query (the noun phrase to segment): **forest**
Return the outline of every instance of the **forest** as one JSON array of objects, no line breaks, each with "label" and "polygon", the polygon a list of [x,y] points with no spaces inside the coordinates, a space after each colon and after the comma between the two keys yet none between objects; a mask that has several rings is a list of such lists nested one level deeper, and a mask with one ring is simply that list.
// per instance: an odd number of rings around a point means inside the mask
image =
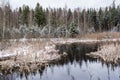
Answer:
[{"label": "forest", "polygon": [[39,4],[41,3],[37,3],[35,8],[33,9],[28,6],[29,5],[24,5],[21,7],[17,8],[13,10],[9,2],[7,2],[7,3],[0,6],[0,39],[7,39],[30,38],[39,38],[52,37],[50,38],[57,37],[75,37],[88,33],[105,32],[109,31],[116,32],[120,31],[120,5],[116,6],[114,2],[113,3],[113,4],[104,8],[95,9],[91,8],[87,9],[83,9],[79,8],[79,7],[73,10],[69,8],[68,9],[66,4],[64,8],[50,8],[50,7],[45,9]]},{"label": "forest", "polygon": [[[69,5],[62,5],[58,8],[46,7],[45,9],[43,3],[58,5],[59,1],[63,3],[67,1],[68,2],[68,0],[4,0],[0,0],[0,80],[120,80],[120,0],[69,0],[69,1],[73,4],[67,3]],[[83,6],[88,5],[86,4],[94,5],[94,9],[92,6],[87,6],[90,8],[83,8],[82,10],[82,5],[78,4],[76,8],[72,9],[73,5],[77,4],[76,2],[82,3],[83,1]],[[36,3],[29,5],[24,5],[30,1],[33,2],[33,1]],[[16,1],[16,8],[13,8],[15,1]],[[101,7],[97,8],[99,3]],[[97,2],[106,2],[104,3],[100,3]],[[21,2],[22,6],[19,4]],[[36,7],[31,7],[34,5]]]}]

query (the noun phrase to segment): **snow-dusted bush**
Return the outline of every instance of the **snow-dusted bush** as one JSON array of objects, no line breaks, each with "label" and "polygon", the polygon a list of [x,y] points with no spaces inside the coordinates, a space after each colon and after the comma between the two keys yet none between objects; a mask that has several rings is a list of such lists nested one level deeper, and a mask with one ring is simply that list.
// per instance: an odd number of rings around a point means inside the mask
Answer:
[{"label": "snow-dusted bush", "polygon": [[44,27],[42,28],[40,33],[41,37],[44,37],[48,35],[49,31],[48,27]]},{"label": "snow-dusted bush", "polygon": [[4,38],[7,39],[11,38],[10,32],[11,32],[9,28],[6,28],[4,32]]},{"label": "snow-dusted bush", "polygon": [[26,37],[26,36],[29,31],[28,27],[25,25],[21,25],[19,28],[19,29],[21,33],[22,37]]},{"label": "snow-dusted bush", "polygon": [[120,24],[117,24],[117,31],[120,31]]},{"label": "snow-dusted bush", "polygon": [[33,38],[40,37],[41,28],[37,26],[33,26],[29,28],[29,33],[26,35],[29,35],[29,37],[35,37]]},{"label": "snow-dusted bush", "polygon": [[50,36],[52,37],[56,36],[55,35],[56,28],[51,26],[50,32]]},{"label": "snow-dusted bush", "polygon": [[76,36],[79,32],[77,29],[77,25],[75,23],[71,23],[70,28],[70,35],[71,37],[75,37],[75,34]]},{"label": "snow-dusted bush", "polygon": [[69,34],[69,30],[66,30],[66,27],[63,26],[61,27],[56,28],[55,33],[55,37],[65,37],[67,33],[68,34]]},{"label": "snow-dusted bush", "polygon": [[87,32],[90,33],[94,33],[95,31],[94,27],[92,27],[88,29]]},{"label": "snow-dusted bush", "polygon": [[118,29],[117,27],[113,27],[111,30],[111,32],[115,32],[119,30]]},{"label": "snow-dusted bush", "polygon": [[21,33],[19,29],[14,27],[11,29],[10,35],[11,33],[11,38],[21,38]]},{"label": "snow-dusted bush", "polygon": [[51,26],[45,26],[41,27],[35,26],[27,27],[26,25],[22,25],[18,28],[15,27],[11,28],[6,28],[5,31],[5,37],[8,38],[13,38],[11,39],[16,38],[34,38],[45,37],[43,38],[50,37],[69,37],[74,34],[81,34],[82,33],[82,29],[81,31],[80,27],[76,26],[69,27],[68,25],[68,27],[64,26],[55,27]]}]

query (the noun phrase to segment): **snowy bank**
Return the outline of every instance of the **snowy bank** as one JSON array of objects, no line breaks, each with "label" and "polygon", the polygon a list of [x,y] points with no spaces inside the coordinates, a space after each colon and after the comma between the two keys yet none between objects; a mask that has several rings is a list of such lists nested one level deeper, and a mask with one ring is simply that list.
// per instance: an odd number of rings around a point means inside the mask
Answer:
[{"label": "snowy bank", "polygon": [[116,64],[120,62],[120,45],[118,44],[110,43],[112,44],[105,44],[99,47],[101,48],[97,49],[99,50],[95,52],[91,52],[90,54],[86,54],[89,56],[95,58],[99,58],[106,62],[111,63],[115,63]]},{"label": "snowy bank", "polygon": [[[57,54],[58,52],[58,50],[55,50],[55,45],[50,42],[40,41],[27,41],[25,40],[23,41],[24,40],[16,42],[14,41],[8,43],[11,45],[6,47],[0,51],[0,58],[8,57],[13,56],[14,56],[19,59],[20,59],[21,56],[22,58],[21,60],[27,61],[25,60],[29,59],[29,61],[35,61],[39,59],[40,61],[43,60],[54,60],[56,58],[61,57]],[[4,44],[0,46],[6,45]]]},{"label": "snowy bank", "polygon": [[[54,59],[53,55],[54,56],[58,56],[57,54],[53,54],[53,53],[57,53],[58,51],[59,50],[55,50],[56,43],[57,44],[64,44],[79,43],[102,43],[111,42],[115,42],[119,41],[120,43],[120,39],[104,39],[100,40],[94,39],[95,40],[89,39],[84,39],[86,40],[82,39],[83,40],[76,38],[43,38],[33,39],[35,38],[31,39],[27,39],[23,38],[25,39],[10,39],[8,42],[4,43],[0,42],[0,59],[3,58],[13,56],[26,56],[26,54],[28,58],[29,57],[33,59],[34,57],[34,60],[30,60],[33,61],[35,60],[35,57],[40,58],[38,57],[42,57],[38,60],[45,60]],[[6,47],[2,48],[2,47],[6,45]],[[47,53],[51,53],[51,54],[47,54]],[[52,54],[52,56],[50,55]]]},{"label": "snowy bank", "polygon": [[18,67],[21,72],[24,70],[23,67],[24,65],[25,69],[29,70],[27,69],[30,69],[25,67],[30,67],[34,65],[29,66],[28,64],[33,64],[37,66],[33,66],[37,68],[38,65],[42,66],[41,65],[42,63],[47,64],[48,62],[60,59],[62,55],[57,53],[59,52],[57,51],[60,51],[55,49],[55,44],[51,43],[53,42],[40,41],[42,40],[35,41],[31,40],[33,41],[29,40],[31,41],[23,40],[25,41],[21,40],[23,41],[10,41],[6,43],[2,43],[4,44],[0,43],[0,45],[1,47],[6,46],[0,50],[0,72],[3,71],[5,71],[5,73],[8,71],[12,70],[13,68]]},{"label": "snowy bank", "polygon": [[[8,41],[6,41],[0,42],[0,67],[0,71],[10,71],[14,68],[19,68],[20,72],[22,72],[24,70],[31,71],[28,69],[31,69],[31,66],[35,68],[39,68],[41,65],[42,64],[48,64],[48,62],[58,60],[62,58],[63,56],[67,56],[67,53],[63,52],[65,54],[59,54],[59,50],[56,50],[56,45],[70,44],[75,43],[91,43],[89,44],[103,43],[101,44],[108,42],[116,42],[120,41],[120,39],[109,39],[97,40],[93,40],[87,39],[89,40],[83,40],[76,38],[73,39],[69,38],[41,38],[39,39],[12,39]],[[116,49],[117,48],[113,45],[109,45],[105,47],[104,46],[96,52],[95,51],[95,56],[96,54],[102,58],[102,56],[104,56],[108,55],[107,53],[110,53],[109,51],[113,48],[109,48],[109,46],[115,48],[108,57],[107,57],[108,59],[103,60],[105,61],[109,59],[109,57],[110,57],[111,60],[114,59],[116,59],[116,55],[114,58],[112,58],[109,56],[113,55],[112,53],[117,50]],[[120,55],[116,53],[114,53],[117,55]],[[98,53],[102,53],[103,54],[98,54]],[[92,53],[91,53],[92,55],[94,54]],[[105,52],[106,50],[106,53],[104,53]],[[117,47],[119,47],[118,45]],[[32,64],[34,65],[31,65]]]},{"label": "snowy bank", "polygon": [[[100,40],[94,39],[95,40],[89,39],[84,39],[86,40],[82,39],[83,40],[76,38],[45,38],[33,39],[35,38],[31,39],[27,39],[23,38],[25,39],[12,39],[7,42],[2,43],[1,41],[0,44],[0,59],[5,57],[16,56],[14,57],[19,56],[19,57],[21,56],[23,57],[27,55],[27,58],[22,59],[24,60],[28,58],[28,59],[30,58],[31,60],[29,61],[34,61],[39,59],[40,60],[51,60],[55,58],[57,56],[58,59],[58,54],[55,53],[58,53],[58,50],[55,49],[56,44],[64,44],[79,43],[99,43],[114,42],[120,42],[120,39],[104,39]],[[4,46],[6,47],[3,47]]]}]

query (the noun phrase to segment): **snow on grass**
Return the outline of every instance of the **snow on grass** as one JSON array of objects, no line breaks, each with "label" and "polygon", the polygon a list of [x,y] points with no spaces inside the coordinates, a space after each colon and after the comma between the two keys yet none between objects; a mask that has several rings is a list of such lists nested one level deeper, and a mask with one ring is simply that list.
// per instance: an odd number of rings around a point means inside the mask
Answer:
[{"label": "snow on grass", "polygon": [[119,44],[115,44],[111,43],[113,44],[107,44],[100,46],[100,47],[97,52],[90,52],[92,53],[86,55],[97,58],[99,57],[100,58],[106,62],[118,63],[120,60],[120,45]]},{"label": "snow on grass", "polygon": [[[94,39],[96,40],[90,39],[85,39],[87,40],[81,39],[83,40],[76,38],[54,38],[46,39],[48,38],[33,39],[35,38],[31,39],[27,39],[23,38],[25,39],[13,39],[9,40],[9,42],[11,45],[4,49],[0,51],[0,58],[12,56],[17,56],[21,57],[19,56],[26,58],[23,60],[27,59],[25,60],[29,60],[28,58],[32,59],[31,60],[31,61],[40,60],[49,60],[54,59],[59,57],[58,53],[57,55],[58,51],[59,50],[55,50],[55,44],[59,44],[57,43],[61,44],[70,43],[68,44],[78,42],[86,43],[89,42],[87,43],[91,42],[92,43],[101,42],[114,41],[112,42],[120,41],[120,39],[104,39],[100,40]],[[1,44],[0,46],[2,46]]]},{"label": "snow on grass", "polygon": [[60,56],[58,53],[57,55],[58,51],[59,50],[55,50],[55,45],[53,43],[44,41],[36,40],[35,39],[30,41],[28,41],[25,39],[21,39],[20,41],[14,40],[11,41],[11,44],[13,41],[13,45],[12,43],[11,46],[9,46],[6,48],[0,51],[0,58],[8,57],[12,56],[16,56],[15,57],[17,56],[17,60],[18,59],[22,61],[22,60],[26,61],[26,60],[30,61],[34,61],[38,60],[42,61],[43,60],[53,60],[59,58]]},{"label": "snow on grass", "polygon": [[120,38],[118,39],[119,38],[115,39],[100,39],[102,40],[94,39],[86,39],[72,38],[58,38],[60,39],[54,38],[56,39],[52,39],[50,40],[56,44],[58,43],[61,44],[70,43],[68,44],[77,42],[84,43],[88,43],[91,42],[89,43],[102,42],[113,42],[120,41]]},{"label": "snow on grass", "polygon": [[[20,69],[20,71],[24,71],[25,70],[29,71],[29,69],[27,68],[23,68],[23,67],[27,66],[25,67],[30,67],[30,66],[25,64],[30,63],[32,63],[36,65],[35,67],[37,67],[36,62],[46,63],[48,61],[55,60],[61,58],[61,56],[62,55],[58,54],[58,50],[55,49],[56,46],[54,45],[59,44],[64,44],[69,43],[69,44],[77,42],[80,43],[78,42],[83,42],[87,43],[91,42],[91,43],[112,41],[120,41],[119,39],[112,39],[96,40],[89,40],[91,39],[85,40],[76,39],[66,38],[56,38],[48,39],[42,38],[44,39],[18,39],[20,40],[16,39],[12,39],[5,43],[0,42],[0,47],[2,47],[4,48],[1,48],[0,53],[0,58],[9,57],[11,56],[15,58],[13,60],[13,58],[8,60],[2,61],[0,61],[0,65],[2,65],[2,67],[0,71],[7,71],[5,70],[11,71],[9,70],[10,68],[12,72],[12,68],[15,68],[13,67],[18,66]],[[120,52],[119,54],[120,50],[120,45],[114,46],[116,45],[110,44],[112,45],[107,45],[101,46],[99,50],[97,52],[91,53],[92,55],[96,56],[96,55],[104,59],[105,60],[110,61],[115,59],[117,59],[115,60],[120,59]],[[62,53],[65,55],[68,53]],[[3,47],[4,45],[5,47]]]}]

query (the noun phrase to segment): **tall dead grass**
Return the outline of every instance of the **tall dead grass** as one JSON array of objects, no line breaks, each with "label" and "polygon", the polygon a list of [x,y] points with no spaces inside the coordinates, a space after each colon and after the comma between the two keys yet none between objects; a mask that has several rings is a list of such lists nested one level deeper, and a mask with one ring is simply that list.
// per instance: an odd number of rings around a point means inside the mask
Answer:
[{"label": "tall dead grass", "polygon": [[83,39],[97,39],[98,40],[107,39],[120,38],[120,32],[103,32],[99,33],[89,33],[82,36],[80,37]]},{"label": "tall dead grass", "polygon": [[118,63],[120,62],[120,44],[116,43],[111,43],[109,44],[105,43],[107,44],[102,44],[98,49],[96,52],[92,52],[89,54],[88,55],[95,58],[101,58],[103,61],[117,64]]}]

